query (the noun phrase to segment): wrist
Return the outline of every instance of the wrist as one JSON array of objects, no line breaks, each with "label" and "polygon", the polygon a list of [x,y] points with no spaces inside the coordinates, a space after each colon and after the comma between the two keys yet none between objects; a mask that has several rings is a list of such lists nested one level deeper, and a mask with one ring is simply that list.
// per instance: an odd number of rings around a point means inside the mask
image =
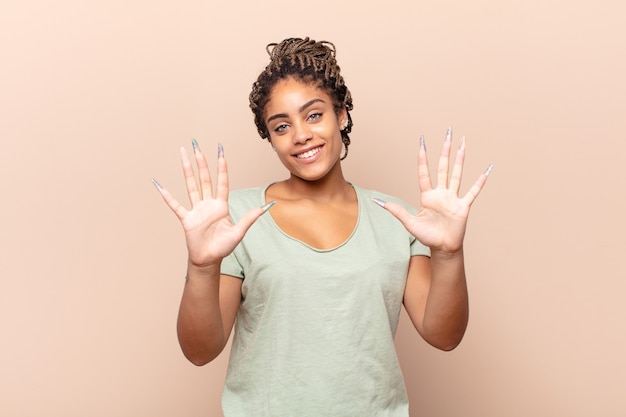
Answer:
[{"label": "wrist", "polygon": [[443,261],[456,260],[463,259],[463,246],[455,250],[449,250],[443,249],[431,248],[431,259],[436,260]]},{"label": "wrist", "polygon": [[204,277],[208,278],[213,277],[219,277],[221,268],[221,259],[219,262],[201,265],[195,264],[189,260],[188,262],[186,280],[197,277],[200,278]]}]

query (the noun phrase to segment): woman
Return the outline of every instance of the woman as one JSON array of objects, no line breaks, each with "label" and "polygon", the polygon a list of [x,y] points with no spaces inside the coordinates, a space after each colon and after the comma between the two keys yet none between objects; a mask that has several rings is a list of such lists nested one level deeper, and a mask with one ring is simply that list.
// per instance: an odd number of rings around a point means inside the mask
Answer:
[{"label": "woman", "polygon": [[221,145],[218,150],[218,174],[215,193],[204,154],[193,140],[194,159],[198,167],[199,186],[186,151],[182,150],[182,164],[192,208],[187,211],[155,180],[155,184],[184,227],[188,252],[188,270],[178,318],[178,337],[184,354],[194,365],[207,364],[223,350],[234,325],[235,332],[223,398],[224,416],[408,416],[408,400],[393,341],[402,304],[417,330],[430,345],[450,351],[461,341],[468,321],[468,301],[463,258],[463,239],[470,206],[484,185],[491,166],[462,198],[458,196],[464,155],[464,140],[459,147],[451,174],[448,178],[451,133],[449,129],[439,160],[436,188],[431,185],[423,139],[419,151],[419,180],[422,206],[418,212],[391,196],[358,187],[345,180],[340,161],[347,156],[350,141],[352,100],[336,62],[333,44],[293,38],[267,46],[271,61],[255,83],[249,100],[261,138],[267,138],[290,177],[263,187],[229,192],[226,163]]}]

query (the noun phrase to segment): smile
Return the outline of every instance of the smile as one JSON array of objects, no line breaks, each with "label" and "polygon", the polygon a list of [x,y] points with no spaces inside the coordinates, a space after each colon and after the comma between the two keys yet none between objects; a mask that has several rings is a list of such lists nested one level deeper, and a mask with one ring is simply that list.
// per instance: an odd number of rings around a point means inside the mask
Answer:
[{"label": "smile", "polygon": [[297,153],[296,158],[300,159],[304,159],[313,157],[315,155],[320,152],[321,147],[316,147],[316,148],[309,150],[300,154],[298,154]]}]

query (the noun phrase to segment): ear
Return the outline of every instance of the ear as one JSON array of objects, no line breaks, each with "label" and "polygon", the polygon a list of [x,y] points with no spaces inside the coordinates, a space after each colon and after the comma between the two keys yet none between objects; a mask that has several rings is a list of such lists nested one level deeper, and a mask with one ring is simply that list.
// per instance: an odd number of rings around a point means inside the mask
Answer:
[{"label": "ear", "polygon": [[345,107],[343,107],[339,112],[337,116],[338,118],[338,122],[340,129],[340,130],[344,130],[346,126],[347,128],[348,118],[347,111]]}]

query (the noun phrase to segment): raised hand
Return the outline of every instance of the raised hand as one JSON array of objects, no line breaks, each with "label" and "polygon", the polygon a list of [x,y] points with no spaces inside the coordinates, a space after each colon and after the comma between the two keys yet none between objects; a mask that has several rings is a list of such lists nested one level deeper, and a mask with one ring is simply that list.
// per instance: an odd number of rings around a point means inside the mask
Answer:
[{"label": "raised hand", "polygon": [[462,138],[450,176],[449,167],[451,144],[451,128],[449,128],[441,152],[437,172],[437,185],[433,187],[429,171],[426,149],[423,136],[420,140],[420,146],[418,160],[418,179],[421,192],[421,207],[416,215],[411,215],[404,207],[392,202],[385,203],[379,200],[375,202],[385,208],[400,220],[409,232],[424,244],[435,250],[439,250],[449,253],[455,253],[462,248],[470,207],[482,189],[493,166],[492,164],[479,177],[463,197],[459,196],[465,153],[465,138]]},{"label": "raised hand", "polygon": [[155,179],[153,181],[166,203],[180,220],[184,230],[190,263],[198,267],[212,266],[218,263],[233,250],[242,239],[248,229],[273,203],[269,203],[261,207],[253,208],[244,215],[237,224],[233,224],[229,216],[228,201],[229,189],[227,167],[222,146],[218,145],[218,163],[216,189],[214,194],[212,181],[207,162],[196,141],[192,141],[194,155],[198,170],[199,186],[191,163],[186,150],[181,147],[181,161],[187,190],[191,205],[191,209],[187,210],[163,187]]}]

